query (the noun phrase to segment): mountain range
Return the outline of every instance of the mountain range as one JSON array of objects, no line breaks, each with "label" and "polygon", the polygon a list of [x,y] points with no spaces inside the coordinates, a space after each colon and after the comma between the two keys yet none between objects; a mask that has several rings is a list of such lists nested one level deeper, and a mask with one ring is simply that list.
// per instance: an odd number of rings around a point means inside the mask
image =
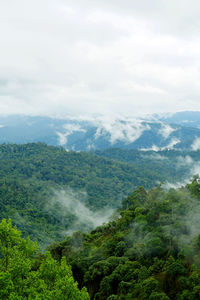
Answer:
[{"label": "mountain range", "polygon": [[158,151],[176,149],[174,150],[195,151],[200,149],[200,112],[188,112],[182,112],[164,116],[156,115],[141,119],[131,118],[116,118],[96,116],[97,117],[81,117],[73,118],[69,117],[63,118],[56,118],[37,116],[22,116],[18,115],[12,116],[0,116],[0,143],[13,143],[20,144],[34,142],[43,142],[49,145],[61,146],[68,150],[81,151],[102,150],[112,147],[126,149],[137,149],[145,151],[149,150]]}]

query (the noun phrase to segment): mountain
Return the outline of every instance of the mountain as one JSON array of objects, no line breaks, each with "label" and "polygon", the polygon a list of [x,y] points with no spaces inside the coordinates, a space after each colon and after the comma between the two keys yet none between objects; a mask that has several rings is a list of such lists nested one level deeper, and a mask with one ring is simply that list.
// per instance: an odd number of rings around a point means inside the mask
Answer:
[{"label": "mountain", "polygon": [[[170,149],[177,149],[187,151],[200,149],[200,130],[198,126],[194,127],[188,127],[181,117],[175,117],[159,119],[159,117],[153,119],[111,118],[102,117],[90,118],[73,118],[59,119],[47,117],[14,116],[4,117],[0,117],[0,143],[15,143],[20,144],[34,142],[42,142],[56,146],[60,145],[69,150],[82,151],[100,150],[112,147],[127,149],[139,149],[143,151],[152,150],[156,151]],[[191,125],[197,124],[198,118],[196,118],[196,123],[191,123]],[[190,125],[189,120],[187,125]]]},{"label": "mountain", "polygon": [[196,174],[200,174],[200,151],[185,151],[175,150],[151,151],[143,151],[132,149],[108,148],[110,149],[99,150],[93,151],[96,155],[114,160],[119,162],[125,162],[136,167],[144,170],[148,170],[150,172],[154,172],[160,176],[160,182],[165,182],[165,187],[177,187],[189,182],[192,177]]},{"label": "mountain", "polygon": [[49,248],[54,258],[60,261],[65,256],[72,267],[73,274],[80,287],[86,286],[91,299],[111,300],[130,299],[154,300],[187,299],[200,299],[200,291],[200,222],[199,214],[200,208],[200,186],[195,178],[192,183],[177,190],[173,189],[166,192],[160,186],[147,192],[141,187],[122,202],[122,207],[109,223],[98,227],[88,234],[77,232],[59,243],[52,244]]},{"label": "mountain", "polygon": [[[68,152],[64,148],[51,146],[40,143],[32,143],[24,145],[8,144],[0,145],[0,209],[1,217],[12,218],[13,221],[25,235],[29,234],[32,239],[37,239],[40,244],[45,242],[47,245],[50,241],[63,238],[63,236],[79,229],[88,230],[107,221],[115,208],[120,206],[122,199],[133,192],[136,188],[142,185],[148,189],[155,185],[158,180],[162,177],[159,173],[148,169],[144,170],[138,166],[133,165],[98,156],[91,153],[81,152]],[[176,173],[175,176],[168,174],[162,180],[172,178],[177,181]]]},{"label": "mountain", "polygon": [[29,234],[32,239],[37,239],[40,245],[45,241],[46,245],[52,241],[62,239],[64,235],[80,229],[86,231],[108,221],[115,209],[120,207],[122,199],[130,194],[140,186],[144,186],[148,190],[163,181],[165,187],[179,186],[189,181],[192,176],[200,172],[200,151],[183,153],[179,151],[159,151],[161,152],[115,149],[109,149],[92,153],[67,151],[62,147],[48,146],[42,143],[30,143],[25,145],[7,144],[0,145],[0,209],[1,217],[12,218],[14,222],[25,235]]},{"label": "mountain", "polygon": [[198,111],[181,111],[183,112],[179,112],[172,114],[164,116],[162,116],[156,115],[155,118],[159,119],[164,122],[172,124],[178,124],[182,126],[189,127],[193,127],[200,128],[200,112]]}]

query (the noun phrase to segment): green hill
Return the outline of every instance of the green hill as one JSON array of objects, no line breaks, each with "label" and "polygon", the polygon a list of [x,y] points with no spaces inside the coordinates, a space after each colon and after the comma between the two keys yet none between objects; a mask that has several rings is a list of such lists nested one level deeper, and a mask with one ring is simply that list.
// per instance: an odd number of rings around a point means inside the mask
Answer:
[{"label": "green hill", "polygon": [[174,150],[152,151],[143,151],[132,149],[131,150],[116,148],[110,148],[100,151],[95,151],[95,156],[96,155],[117,161],[124,162],[147,171],[151,170],[160,176],[160,181],[168,180],[172,182],[180,180],[182,180],[190,175],[193,177],[192,168],[198,164],[200,160],[200,151],[182,151]]},{"label": "green hill", "polygon": [[160,299],[164,300],[171,299],[200,299],[200,186],[194,178],[192,184],[177,190],[172,189],[167,192],[158,187],[147,192],[141,187],[130,196],[123,201],[122,207],[114,219],[107,224],[99,227],[88,234],[77,232],[60,243],[54,244],[49,247],[54,258],[60,260],[64,255],[71,265],[75,279],[79,282],[79,287],[87,286],[91,299],[111,300],[140,299]]},{"label": "green hill", "polygon": [[[93,228],[100,222],[99,218],[107,222],[105,216],[109,209],[119,207],[122,199],[126,196],[132,193],[135,189],[141,185],[148,189],[155,185],[160,178],[160,174],[152,170],[144,170],[138,166],[133,165],[123,162],[119,162],[92,154],[83,152],[68,152],[64,149],[39,143],[33,143],[24,145],[8,144],[0,145],[0,212],[2,217],[11,217],[14,223],[18,225],[23,234],[29,234],[32,239],[38,239],[39,243],[49,243],[53,240],[62,238],[69,231],[75,229],[81,229],[85,230]],[[93,216],[92,211],[100,212]],[[85,214],[89,215],[83,219]]]}]

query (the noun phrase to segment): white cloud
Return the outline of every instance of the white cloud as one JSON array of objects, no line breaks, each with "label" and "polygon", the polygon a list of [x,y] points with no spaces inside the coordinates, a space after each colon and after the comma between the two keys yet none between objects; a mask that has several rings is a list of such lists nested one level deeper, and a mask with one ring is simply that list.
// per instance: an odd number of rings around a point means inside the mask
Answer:
[{"label": "white cloud", "polygon": [[200,138],[196,137],[193,142],[191,146],[191,149],[194,151],[200,150]]},{"label": "white cloud", "polygon": [[174,182],[172,183],[168,182],[168,181],[164,183],[163,187],[167,189],[172,188],[179,188],[182,186],[184,186],[189,183],[192,179],[194,175],[199,175],[200,177],[200,164],[199,162],[194,160],[191,156],[187,155],[185,157],[181,156],[180,155],[177,159],[177,168],[186,167],[187,167],[188,171],[188,173],[183,181]]},{"label": "white cloud", "polygon": [[153,146],[149,148],[142,148],[139,150],[144,151],[152,151],[156,152],[161,151],[161,148],[155,145],[151,145]]},{"label": "white cloud", "polygon": [[[75,191],[68,187],[66,190],[55,191],[53,196],[45,207],[48,212],[54,214],[54,216],[60,218],[62,223],[66,213],[70,213],[77,218],[77,221],[72,223],[69,230],[63,234],[67,234],[69,235],[78,230],[83,229],[90,230],[107,222],[108,222],[112,215],[113,215],[114,209],[106,207],[100,210],[94,212],[87,207],[84,202],[87,200],[87,193],[84,191]],[[55,208],[58,204],[59,210],[56,212]],[[58,216],[56,215],[58,212]]]},{"label": "white cloud", "polygon": [[181,156],[177,158],[177,166],[179,167],[186,166],[190,167],[195,164],[194,163],[194,162],[192,158],[190,157],[192,156],[186,155],[185,157]]},{"label": "white cloud", "polygon": [[161,123],[161,127],[159,131],[157,132],[160,134],[166,139],[171,135],[171,133],[175,131],[175,129],[171,127],[171,126],[167,124]]},{"label": "white cloud", "polygon": [[63,146],[64,145],[67,143],[67,139],[65,135],[66,134],[64,134],[60,132],[56,132],[59,138],[59,145]]},{"label": "white cloud", "polygon": [[[101,116],[99,115],[95,117],[89,116],[80,116],[76,118],[72,117],[68,120],[73,120],[81,122],[81,124],[65,124],[63,127],[65,131],[63,132],[56,132],[59,138],[60,145],[66,145],[68,136],[75,132],[85,132],[89,129],[86,127],[96,127],[95,140],[102,136],[107,136],[110,143],[113,144],[120,141],[126,144],[132,143],[140,137],[144,131],[151,129],[149,125],[143,122],[143,120],[135,118],[125,118],[112,114],[108,116]],[[90,139],[87,138],[88,150],[94,149],[95,146]]]},{"label": "white cloud", "polygon": [[53,115],[100,113],[107,114],[111,112],[132,115],[155,112],[189,110],[193,109],[200,110],[199,94],[200,56],[199,25],[200,5],[198,1],[181,0],[168,1],[162,0],[150,2],[146,0],[136,1],[127,0],[125,4],[118,0],[100,1],[95,0],[59,1],[47,0],[14,1],[9,0],[0,2],[1,67],[0,76],[0,113],[15,113]]},{"label": "white cloud", "polygon": [[172,138],[170,142],[166,147],[162,147],[161,150],[165,150],[166,149],[170,150],[174,149],[174,146],[178,144],[179,142],[180,144],[180,140],[176,138]]},{"label": "white cloud", "polygon": [[170,144],[165,145],[167,146],[160,147],[156,145],[152,145],[152,147],[148,148],[142,148],[139,150],[146,151],[153,151],[157,152],[159,151],[170,150],[174,149],[174,146],[181,142],[180,140],[176,138],[172,138],[169,143]]},{"label": "white cloud", "polygon": [[64,134],[63,132],[58,132],[58,131],[56,132],[58,136],[59,140],[59,144],[62,146],[67,145],[67,137],[73,133],[76,132],[85,132],[85,129],[81,128],[82,127],[78,124],[65,124],[63,127],[65,130]]},{"label": "white cloud", "polygon": [[150,128],[148,124],[143,124],[141,120],[137,119],[123,119],[108,118],[104,117],[106,118],[99,119],[98,126],[95,137],[97,139],[98,137],[107,133],[110,135],[110,140],[111,144],[115,144],[117,141],[121,141],[127,143],[127,144],[132,143],[138,139],[142,134],[145,130],[150,130]]},{"label": "white cloud", "polygon": [[197,175],[199,175],[200,177],[200,163],[199,162],[195,162],[195,163],[192,168],[191,170],[191,174],[192,176]]},{"label": "white cloud", "polygon": [[167,190],[171,188],[176,189],[180,188],[186,185],[186,183],[187,185],[189,181],[189,177],[188,179],[181,182],[172,183],[168,182],[168,181],[163,184],[162,187]]}]

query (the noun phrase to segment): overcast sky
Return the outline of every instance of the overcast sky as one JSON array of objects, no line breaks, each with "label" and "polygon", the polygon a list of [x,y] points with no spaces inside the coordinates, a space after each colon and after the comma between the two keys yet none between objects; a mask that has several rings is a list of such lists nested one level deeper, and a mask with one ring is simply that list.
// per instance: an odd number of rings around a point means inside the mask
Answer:
[{"label": "overcast sky", "polygon": [[0,113],[9,114],[20,113],[36,115],[59,115],[93,113],[107,114],[112,113],[128,115],[159,112],[169,112],[185,110],[200,110],[200,0],[189,0],[71,0],[0,0]]}]

